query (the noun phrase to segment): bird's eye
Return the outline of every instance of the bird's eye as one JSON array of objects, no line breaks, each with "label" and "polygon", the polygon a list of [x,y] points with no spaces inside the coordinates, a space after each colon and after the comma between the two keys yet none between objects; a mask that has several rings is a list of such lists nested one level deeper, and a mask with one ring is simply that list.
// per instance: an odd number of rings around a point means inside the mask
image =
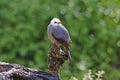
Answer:
[{"label": "bird's eye", "polygon": [[53,22],[56,23],[58,22]]}]

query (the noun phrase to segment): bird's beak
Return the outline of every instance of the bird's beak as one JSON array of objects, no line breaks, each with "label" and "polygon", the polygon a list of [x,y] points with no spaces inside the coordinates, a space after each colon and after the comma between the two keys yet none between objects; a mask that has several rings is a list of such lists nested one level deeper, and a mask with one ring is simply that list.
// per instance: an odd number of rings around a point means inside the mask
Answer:
[{"label": "bird's beak", "polygon": [[62,22],[57,22],[57,24],[62,24]]}]

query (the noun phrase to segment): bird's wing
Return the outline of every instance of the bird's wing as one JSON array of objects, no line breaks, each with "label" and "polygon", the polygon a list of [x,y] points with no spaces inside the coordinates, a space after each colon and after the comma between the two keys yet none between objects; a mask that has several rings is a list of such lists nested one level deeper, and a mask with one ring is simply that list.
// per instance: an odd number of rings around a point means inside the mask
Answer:
[{"label": "bird's wing", "polygon": [[70,39],[69,34],[67,30],[63,28],[58,26],[58,27],[53,30],[52,32],[52,36],[60,43],[67,46],[68,44],[69,46],[69,37]]}]

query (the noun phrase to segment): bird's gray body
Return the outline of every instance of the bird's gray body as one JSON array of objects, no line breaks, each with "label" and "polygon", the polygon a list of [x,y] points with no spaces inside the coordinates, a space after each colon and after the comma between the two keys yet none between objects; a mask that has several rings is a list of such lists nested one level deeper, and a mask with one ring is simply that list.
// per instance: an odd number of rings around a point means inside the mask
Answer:
[{"label": "bird's gray body", "polygon": [[57,44],[61,44],[67,46],[69,46],[71,41],[70,36],[69,38],[69,34],[67,30],[64,26],[60,25],[61,26],[54,26],[50,24],[48,26],[48,34],[49,38],[53,43]]},{"label": "bird's gray body", "polygon": [[48,26],[48,31],[47,29],[48,33],[48,36],[51,41],[53,44],[55,46],[59,48],[60,48],[60,47],[62,44],[64,48],[66,52],[66,54],[67,54],[70,61],[70,63],[72,63],[72,59],[70,53],[70,46],[71,40],[68,32],[66,28],[63,26],[58,18],[53,18]]}]

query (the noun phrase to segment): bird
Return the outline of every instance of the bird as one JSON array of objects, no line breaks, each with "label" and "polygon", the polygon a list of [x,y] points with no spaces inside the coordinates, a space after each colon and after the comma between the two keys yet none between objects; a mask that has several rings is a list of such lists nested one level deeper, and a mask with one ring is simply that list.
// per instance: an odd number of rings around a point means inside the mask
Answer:
[{"label": "bird", "polygon": [[59,48],[61,46],[63,46],[65,51],[68,56],[69,61],[72,65],[72,58],[70,52],[70,48],[71,40],[68,30],[63,26],[61,21],[59,21],[61,20],[57,18],[53,18],[50,22],[47,28],[48,36],[49,38],[53,44],[55,46]]}]

